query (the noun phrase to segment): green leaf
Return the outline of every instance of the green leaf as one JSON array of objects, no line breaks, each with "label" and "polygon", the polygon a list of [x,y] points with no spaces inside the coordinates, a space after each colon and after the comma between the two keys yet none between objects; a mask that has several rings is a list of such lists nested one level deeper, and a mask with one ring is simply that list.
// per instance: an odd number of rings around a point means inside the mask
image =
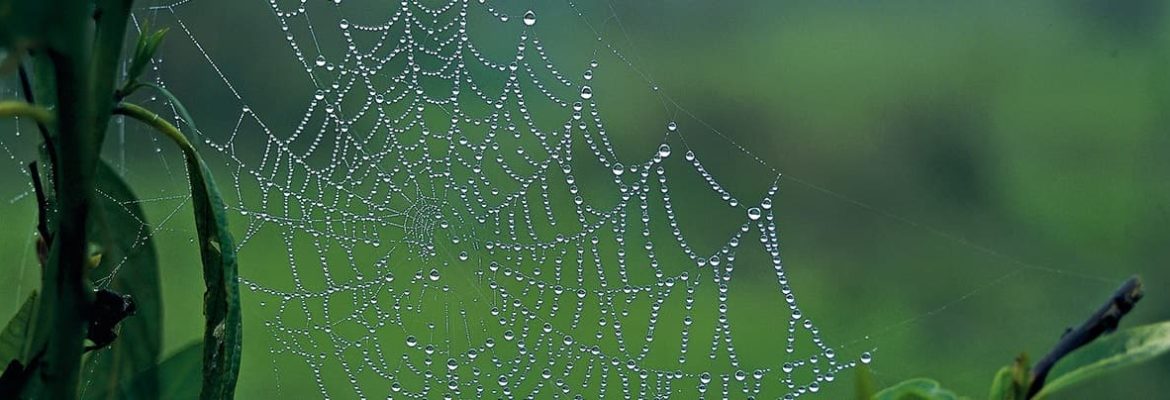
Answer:
[{"label": "green leaf", "polygon": [[1013,382],[1012,376],[1013,366],[1005,366],[998,370],[993,380],[988,398],[991,400],[1016,400],[1015,391],[1012,386]]},{"label": "green leaf", "polygon": [[29,337],[32,333],[33,316],[37,303],[37,293],[33,292],[28,297],[16,314],[10,320],[0,335],[0,365],[6,365],[13,360],[18,360],[22,364],[28,364],[28,355],[27,346]]},{"label": "green leaf", "polygon": [[955,400],[960,399],[952,392],[942,388],[940,384],[936,381],[924,378],[915,378],[897,384],[879,392],[873,397],[876,400]]},{"label": "green leaf", "polygon": [[130,66],[127,71],[127,83],[135,83],[142,74],[157,50],[168,31],[166,28],[151,32],[148,24],[144,24],[140,35],[136,44],[135,51],[130,61]]},{"label": "green leaf", "polygon": [[1116,332],[1103,337],[1073,352],[1058,362],[1042,390],[1037,394],[1036,398],[1042,398],[1080,382],[1121,368],[1138,364],[1170,352],[1170,320],[1158,323],[1142,326]]},{"label": "green leaf", "polygon": [[[90,274],[96,287],[109,289],[121,294],[131,294],[137,309],[136,313],[120,323],[119,336],[108,348],[95,352],[89,356],[83,369],[85,373],[83,392],[85,399],[123,398],[158,399],[158,379],[149,372],[157,363],[161,350],[162,310],[159,283],[159,268],[151,231],[137,198],[129,187],[106,162],[101,162],[94,176],[96,192],[91,205],[89,237],[102,248],[101,262]],[[136,377],[135,393],[120,393],[117,389],[128,377]]]},{"label": "green leaf", "polygon": [[1031,380],[1030,364],[1026,355],[1020,354],[1012,365],[1001,368],[997,373],[993,381],[989,396],[990,400],[1026,400]]},{"label": "green leaf", "polygon": [[203,370],[204,382],[201,399],[224,399],[233,397],[240,364],[242,333],[241,313],[239,298],[237,260],[234,243],[227,226],[226,208],[208,167],[190,146],[186,156],[193,197],[196,222],[203,262],[206,291],[204,297],[204,308],[205,322]]},{"label": "green leaf", "polygon": [[226,207],[209,169],[183,133],[160,117],[137,105],[123,103],[114,111],[146,123],[176,142],[184,154],[190,183],[202,261],[205,285],[204,304],[205,325],[203,359],[203,384],[201,399],[221,399],[233,397],[239,371],[242,337],[242,331],[236,250],[227,223]]},{"label": "green leaf", "polygon": [[[202,358],[203,344],[198,340],[181,348],[160,363],[152,366],[146,371],[121,381],[115,392],[102,393],[101,397],[125,399],[153,399],[186,400],[197,399],[200,392],[199,380],[194,378],[198,375],[202,365]],[[148,397],[147,393],[154,393]]]}]

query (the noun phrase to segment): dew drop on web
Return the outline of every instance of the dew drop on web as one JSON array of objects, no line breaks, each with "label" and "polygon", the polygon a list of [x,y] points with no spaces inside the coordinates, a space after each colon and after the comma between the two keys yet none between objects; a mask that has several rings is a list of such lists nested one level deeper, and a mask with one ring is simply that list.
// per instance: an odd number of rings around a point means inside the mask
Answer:
[{"label": "dew drop on web", "polygon": [[667,158],[671,153],[671,149],[669,145],[664,143],[659,146],[658,151],[658,156],[661,158]]}]

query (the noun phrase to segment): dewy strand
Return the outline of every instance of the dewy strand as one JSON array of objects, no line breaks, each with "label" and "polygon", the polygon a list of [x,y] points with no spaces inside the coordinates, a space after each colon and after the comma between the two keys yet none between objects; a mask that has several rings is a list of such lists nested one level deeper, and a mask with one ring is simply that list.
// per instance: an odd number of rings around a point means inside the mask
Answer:
[{"label": "dewy strand", "polygon": [[[841,360],[799,308],[782,265],[772,201],[778,190],[776,180],[761,200],[742,201],[717,180],[693,150],[676,151],[668,140],[682,128],[674,121],[663,121],[664,138],[653,153],[638,161],[619,161],[606,129],[591,82],[600,66],[596,60],[571,77],[560,70],[533,29],[545,21],[533,10],[503,12],[489,3],[455,0],[438,7],[410,0],[387,4],[388,16],[384,24],[362,25],[343,19],[310,25],[311,44],[291,32],[292,23],[309,17],[304,3],[290,8],[270,2],[290,47],[317,89],[293,132],[270,131],[200,44],[177,10],[187,1],[156,8],[174,14],[183,32],[243,107],[236,130],[225,141],[204,137],[205,145],[231,159],[239,214],[248,220],[241,247],[266,230],[276,230],[287,248],[293,287],[271,287],[256,275],[243,280],[273,314],[265,324],[274,338],[273,356],[294,354],[312,370],[323,397],[496,398],[557,396],[582,398],[622,396],[626,398],[799,396],[817,391],[843,370],[872,359],[868,352]],[[758,245],[771,259],[777,287],[784,299],[774,318],[787,318],[786,337],[776,342],[789,356],[764,365],[744,365],[735,346],[728,299],[739,249]],[[741,226],[712,253],[700,253],[678,221],[669,181],[683,174],[697,174],[715,198],[743,212]],[[467,19],[476,12],[522,28],[512,59],[496,61],[476,47]],[[615,192],[601,195],[578,188],[581,163],[574,158],[592,159],[604,169]],[[265,144],[258,162],[237,157],[236,141],[245,123],[259,125]],[[343,57],[331,59],[321,53],[316,31],[339,29],[347,44]],[[656,332],[682,332],[672,362],[654,361]],[[550,102],[562,110],[561,124],[541,127],[528,102]],[[493,71],[505,82],[500,92],[490,92],[472,67]],[[680,251],[692,266],[667,269],[657,252]],[[634,305],[644,307],[633,314],[647,318],[645,331],[627,332],[622,328]],[[323,375],[329,365],[338,365],[351,384],[341,390]],[[423,113],[437,109],[450,118],[449,127],[433,131]],[[687,369],[688,360],[704,356],[727,361],[719,368]],[[302,282],[310,268],[323,268],[324,288]],[[696,331],[715,332],[710,343],[692,343],[690,339]],[[340,107],[347,95],[366,99],[356,109]],[[565,229],[565,219],[555,216],[568,208],[578,224]],[[669,327],[658,322],[665,313],[685,315]],[[375,45],[362,47],[355,35],[377,35]],[[449,83],[444,91],[422,85],[426,78]],[[651,269],[654,279],[639,283],[635,269]],[[390,330],[405,335],[399,343],[379,338]],[[293,255],[302,252],[320,254],[312,263]],[[380,255],[368,262],[357,254],[372,251]],[[667,167],[665,161],[681,157],[684,162]],[[373,128],[351,129],[371,119]],[[589,197],[618,200],[613,206]],[[637,250],[645,259],[626,257]],[[665,226],[667,235],[650,230]]]}]

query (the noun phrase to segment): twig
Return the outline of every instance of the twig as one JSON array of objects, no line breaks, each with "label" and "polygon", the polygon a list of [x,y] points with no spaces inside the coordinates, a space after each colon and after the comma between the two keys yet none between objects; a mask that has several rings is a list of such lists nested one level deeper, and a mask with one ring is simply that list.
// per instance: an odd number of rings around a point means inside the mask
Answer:
[{"label": "twig", "polygon": [[[37,120],[36,123],[44,144],[49,159],[50,169],[57,165],[56,149],[54,146],[50,132],[47,126],[43,121]],[[23,96],[27,102],[34,105],[38,104],[33,91],[28,73],[23,62],[18,66],[19,75]]]},{"label": "twig", "polygon": [[47,215],[49,207],[38,167],[36,162],[32,162],[28,164],[29,173],[31,177],[38,205],[37,231],[39,236],[37,242],[37,252],[38,258],[42,267],[46,265],[48,258],[48,254],[52,238],[48,225]]},{"label": "twig", "polygon": [[1066,332],[1054,348],[1034,366],[1032,373],[1033,377],[1027,397],[1029,399],[1035,396],[1043,387],[1048,374],[1058,361],[1077,349],[1091,342],[1099,337],[1116,329],[1122,317],[1128,313],[1143,296],[1142,284],[1139,277],[1133,276],[1120,286],[1105,304],[1077,328]]}]

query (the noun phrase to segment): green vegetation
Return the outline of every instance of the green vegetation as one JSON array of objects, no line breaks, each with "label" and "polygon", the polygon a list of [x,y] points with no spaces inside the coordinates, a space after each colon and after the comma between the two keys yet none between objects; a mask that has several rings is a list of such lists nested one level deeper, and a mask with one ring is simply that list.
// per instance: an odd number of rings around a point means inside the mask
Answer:
[{"label": "green vegetation", "polygon": [[[1014,352],[1050,345],[1060,333],[1034,329],[1070,322],[1096,300],[1098,285],[1080,274],[1110,277],[1142,270],[1159,298],[1167,293],[1166,144],[1166,23],[1137,24],[1080,16],[1091,0],[1047,7],[1028,1],[1023,11],[976,2],[944,10],[933,6],[870,13],[762,0],[751,6],[695,12],[696,8],[617,4],[648,66],[679,101],[793,175],[818,187],[785,180],[781,204],[786,256],[808,312],[827,324],[826,335],[847,340],[874,334],[875,341],[848,342],[852,349],[878,347],[876,361],[857,378],[858,397],[947,399],[977,392],[994,376],[990,398],[1019,399],[1031,390],[1031,364],[1023,356],[997,373],[994,368]],[[7,363],[0,391],[20,386],[32,398],[84,392],[84,397],[229,398],[242,361],[241,398],[316,391],[300,359],[264,352],[263,314],[243,322],[239,306],[261,303],[261,295],[236,295],[234,250],[211,172],[226,172],[200,160],[177,127],[133,104],[108,101],[152,90],[174,99],[168,90],[137,80],[166,31],[144,29],[126,63],[126,79],[115,79],[129,2],[98,1],[98,14],[85,2],[0,0],[0,44],[7,53],[0,71],[28,82],[27,102],[0,102],[0,115],[38,123],[45,142],[30,173],[40,191],[42,276],[42,289],[22,301],[0,302],[9,323],[0,336],[0,361]],[[178,143],[184,158],[197,217],[157,236],[121,219],[162,220],[135,196],[114,165],[98,158],[111,114],[137,120]],[[1167,324],[1155,323],[1110,334],[1062,358],[1038,395],[1059,398],[1070,385],[1166,352]],[[124,360],[88,369],[94,352],[85,352],[86,316],[74,312],[94,302],[94,278],[115,277],[99,284],[132,297],[137,312],[121,322],[105,356]],[[1128,394],[1141,399],[1165,388],[1166,356],[1141,367],[1090,382],[1082,397]],[[246,51],[228,47],[215,55],[224,58],[278,60],[274,66],[228,70],[233,80],[252,82],[263,91],[296,79],[300,66],[249,44]],[[219,43],[280,32],[264,16],[210,6],[180,11],[192,26],[237,22]],[[216,108],[194,80],[171,83],[211,131],[230,130],[236,111]],[[283,245],[252,241],[247,276],[288,275]],[[0,233],[0,255],[18,255],[25,237],[18,218],[29,210],[7,202],[0,206],[0,220],[16,227]],[[635,142],[647,117],[636,98],[611,87],[636,115],[608,113]],[[190,317],[161,321],[161,313],[184,316],[201,301],[194,291],[206,291],[204,339],[191,342]],[[175,73],[184,76],[202,62],[192,49],[187,56],[168,54]],[[769,332],[739,336],[741,349],[773,347],[775,336]],[[1142,321],[1167,319],[1170,302],[1156,300],[1144,305]],[[871,213],[870,207],[957,235],[962,241]],[[170,184],[160,170],[135,175],[136,189]],[[175,256],[164,250],[184,250],[189,223],[202,258]],[[184,132],[198,132],[187,110],[174,101]],[[747,287],[745,304],[769,297],[762,284]],[[201,262],[207,287],[192,288],[187,279]],[[241,324],[250,328],[249,354],[240,353]],[[1134,14],[1144,20],[1169,21],[1158,9]],[[842,384],[824,389],[826,398],[844,398]],[[715,171],[752,170],[732,160]],[[638,20],[675,22],[678,32]],[[6,262],[0,274],[16,276],[17,262]],[[876,389],[918,374],[941,380],[916,379]],[[80,370],[86,371],[89,386],[79,389]],[[154,163],[141,154],[130,159]]]},{"label": "green vegetation", "polygon": [[[1141,363],[1170,352],[1170,321],[1133,328],[1114,333],[1122,317],[1133,308],[1143,295],[1140,279],[1133,278],[1124,285],[1094,314],[1078,328],[1067,331],[1052,351],[1034,367],[1030,365],[1027,355],[1020,355],[1011,365],[1003,367],[996,373],[987,398],[993,400],[1012,400],[1041,399],[1084,381],[1100,377],[1107,372]],[[932,379],[918,378],[902,382],[875,393],[870,385],[859,386],[857,399],[896,400],[956,400],[962,398]],[[868,368],[859,368],[859,382],[873,382]],[[1108,335],[1100,340],[1095,340],[1102,335]]]},{"label": "green vegetation", "polygon": [[[167,32],[145,29],[137,41],[123,82],[117,78],[132,1],[100,0],[92,3],[73,1],[5,1],[0,4],[0,47],[7,49],[6,73],[18,72],[26,101],[0,102],[0,116],[26,117],[36,121],[42,139],[40,159],[29,166],[38,201],[38,254],[43,266],[40,294],[34,292],[4,330],[0,354],[7,365],[0,379],[0,394],[22,398],[189,398],[220,399],[233,397],[239,369],[242,337],[235,248],[227,228],[224,203],[202,160],[181,131],[148,110],[128,102],[127,97],[140,88],[152,88],[137,81]],[[180,146],[187,160],[205,282],[204,313],[206,322],[203,342],[193,344],[164,360],[159,358],[162,348],[160,271],[151,233],[141,231],[145,217],[129,185],[100,158],[109,119],[116,114],[141,121]],[[202,364],[202,385],[189,385],[190,374]],[[84,390],[80,384],[82,368],[87,371]]]}]

